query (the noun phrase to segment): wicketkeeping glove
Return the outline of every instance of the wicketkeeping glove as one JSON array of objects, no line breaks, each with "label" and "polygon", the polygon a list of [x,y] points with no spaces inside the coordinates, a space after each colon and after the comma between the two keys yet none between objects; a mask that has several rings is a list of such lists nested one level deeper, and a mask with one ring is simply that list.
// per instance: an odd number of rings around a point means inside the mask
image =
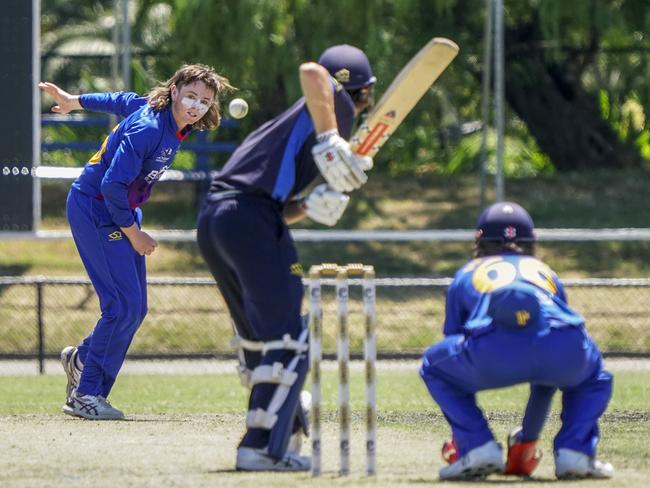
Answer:
[{"label": "wicketkeeping glove", "polygon": [[330,189],[327,184],[321,184],[316,187],[306,198],[303,203],[303,207],[308,217],[315,221],[328,226],[333,226],[338,222],[347,207],[350,197],[340,192]]},{"label": "wicketkeeping glove", "polygon": [[531,476],[541,460],[542,455],[541,451],[537,448],[537,440],[522,442],[518,440],[521,430],[520,426],[509,433],[508,440],[508,447],[507,460],[504,472],[505,475]]},{"label": "wicketkeeping glove", "polygon": [[372,158],[359,156],[353,153],[348,142],[339,136],[335,130],[318,136],[323,140],[312,148],[312,153],[315,162],[320,172],[332,189],[341,192],[349,192],[362,186],[368,179],[365,172],[373,167]]}]

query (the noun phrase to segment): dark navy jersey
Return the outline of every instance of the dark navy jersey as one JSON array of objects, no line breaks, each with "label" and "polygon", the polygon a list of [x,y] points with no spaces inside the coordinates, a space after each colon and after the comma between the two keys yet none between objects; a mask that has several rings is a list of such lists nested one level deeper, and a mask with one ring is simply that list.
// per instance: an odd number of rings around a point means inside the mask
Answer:
[{"label": "dark navy jersey", "polygon": [[[490,326],[494,320],[506,321],[505,317],[511,312],[515,326],[526,327],[533,318],[544,327],[554,327],[582,325],[585,321],[580,315],[569,308],[564,287],[558,276],[544,263],[533,257],[516,254],[504,254],[473,259],[457,272],[447,292],[444,335],[468,333],[472,327]],[[503,296],[509,291],[513,292],[509,298],[499,302],[494,297],[498,295]],[[530,299],[534,301],[533,308],[525,302]]]},{"label": "dark navy jersey", "polygon": [[72,186],[85,194],[104,200],[115,224],[121,227],[130,227],[134,222],[133,210],[148,200],[152,187],[172,163],[180,143],[189,131],[189,126],[179,131],[169,106],[161,111],[153,110],[147,103],[147,98],[141,97],[133,93],[110,93],[86,94],[80,96],[80,102],[85,110],[110,113],[127,117],[115,127],[104,141],[101,148],[89,161]]},{"label": "dark navy jersey", "polygon": [[[234,152],[212,183],[211,190],[213,192],[226,188],[233,188],[246,190],[267,195],[278,202],[284,203],[308,187],[320,173],[312,158],[311,149],[316,143],[315,129],[304,99],[302,97],[290,108],[251,133]],[[354,120],[354,105],[351,98],[341,85],[333,81],[336,119],[340,136],[349,140]]]}]

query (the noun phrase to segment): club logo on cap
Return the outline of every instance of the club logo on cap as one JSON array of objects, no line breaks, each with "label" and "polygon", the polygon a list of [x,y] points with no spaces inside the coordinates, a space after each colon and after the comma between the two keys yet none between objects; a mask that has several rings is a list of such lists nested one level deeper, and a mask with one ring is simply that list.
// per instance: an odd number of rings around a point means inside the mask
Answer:
[{"label": "club logo on cap", "polygon": [[350,72],[347,68],[342,68],[336,72],[334,76],[336,80],[342,83],[346,83],[350,81]]},{"label": "club logo on cap", "polygon": [[517,231],[515,227],[513,226],[507,226],[504,230],[504,236],[505,238],[511,240],[517,237]]}]

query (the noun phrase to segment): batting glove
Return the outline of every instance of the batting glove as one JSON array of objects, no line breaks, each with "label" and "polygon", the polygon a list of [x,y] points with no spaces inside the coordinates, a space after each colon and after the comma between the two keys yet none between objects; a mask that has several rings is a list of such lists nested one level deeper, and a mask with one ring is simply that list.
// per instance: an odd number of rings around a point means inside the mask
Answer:
[{"label": "batting glove", "polygon": [[334,130],[318,135],[319,143],[312,148],[312,153],[315,162],[320,172],[331,188],[339,192],[349,192],[362,186],[368,179],[364,171],[372,168],[372,159],[368,157],[362,157],[354,154],[348,142],[341,137]]},{"label": "batting glove", "polygon": [[343,214],[351,197],[340,192],[330,189],[327,184],[321,184],[316,187],[306,198],[303,202],[303,207],[308,217],[313,220],[328,226],[334,226],[339,220]]}]

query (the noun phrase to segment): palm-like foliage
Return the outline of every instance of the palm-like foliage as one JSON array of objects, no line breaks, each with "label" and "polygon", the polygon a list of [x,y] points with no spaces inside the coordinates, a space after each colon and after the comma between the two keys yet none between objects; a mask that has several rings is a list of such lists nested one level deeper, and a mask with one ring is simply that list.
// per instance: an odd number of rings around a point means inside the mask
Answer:
[{"label": "palm-like foliage", "polygon": [[[100,0],[77,2],[66,0],[43,0],[41,22],[42,78],[54,81],[72,90],[106,90],[114,88],[111,69],[111,58],[115,52],[113,40],[113,28],[120,19],[120,12],[114,12],[115,0]],[[131,27],[130,49],[132,56],[131,70],[133,75],[132,89],[140,93],[145,92],[159,76],[155,71],[155,59],[163,54],[163,47],[171,34],[172,8],[169,1],[143,0],[129,0],[129,23]],[[119,83],[117,88],[123,88]]]},{"label": "palm-like foliage", "polygon": [[[485,0],[130,0],[132,89],[143,94],[156,80],[166,78],[183,62],[202,62],[214,66],[238,87],[251,104],[251,115],[241,123],[242,133],[279,112],[300,95],[297,70],[299,62],[316,58],[326,46],[343,42],[357,45],[367,51],[378,79],[377,91],[379,95],[418,48],[434,35],[450,37],[461,45],[461,53],[380,154],[380,167],[411,171],[415,168],[434,171],[475,170],[478,164],[475,139],[458,139],[460,123],[481,119],[480,105]],[[650,160],[650,133],[647,120],[650,113],[650,11],[645,0],[514,0],[505,2],[507,93],[509,103],[506,157],[513,161],[532,161],[525,173],[548,170],[548,154],[558,168],[636,165],[640,156]],[[43,76],[71,89],[107,89],[110,85],[114,0],[42,0]],[[607,154],[589,150],[595,140]],[[553,108],[543,100],[555,100]]]}]

